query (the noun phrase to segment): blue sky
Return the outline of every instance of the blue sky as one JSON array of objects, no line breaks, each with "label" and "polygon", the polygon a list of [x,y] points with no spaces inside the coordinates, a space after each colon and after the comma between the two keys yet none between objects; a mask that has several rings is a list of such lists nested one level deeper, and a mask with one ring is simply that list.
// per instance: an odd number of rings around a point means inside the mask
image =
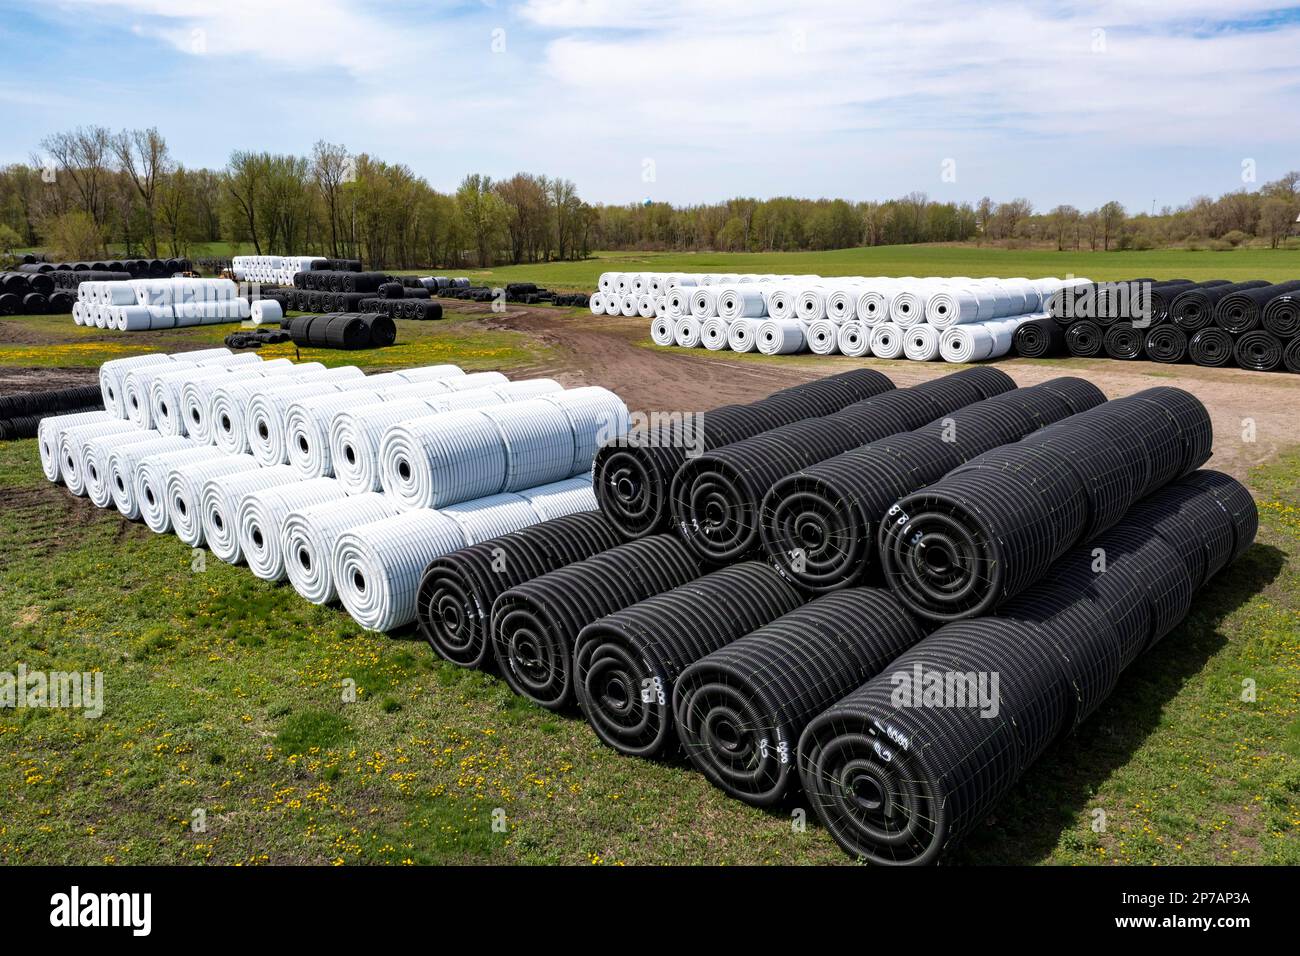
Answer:
[{"label": "blue sky", "polygon": [[1097,0],[874,3],[843,0],[682,2],[675,0],[474,0],[460,3],[332,0],[50,0],[38,5],[0,2],[0,162],[26,161],[46,133],[80,124],[159,127],[186,165],[221,166],[235,147],[304,152],[321,137],[410,166],[438,188],[449,189],[469,170],[501,176],[520,170],[568,176],[587,200],[705,202],[740,194],[886,198],[919,189],[938,199],[1029,198],[1041,209],[1066,201],[1086,208],[1117,198],[1134,211],[1257,185],[1300,167],[1300,7],[1253,0]]}]

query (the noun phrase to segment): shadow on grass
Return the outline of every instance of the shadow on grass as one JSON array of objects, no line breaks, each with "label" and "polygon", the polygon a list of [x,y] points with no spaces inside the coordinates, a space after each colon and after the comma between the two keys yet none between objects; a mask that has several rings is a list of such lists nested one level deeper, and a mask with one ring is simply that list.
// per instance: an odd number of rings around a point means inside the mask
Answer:
[{"label": "shadow on grass", "polygon": [[946,856],[946,863],[1029,865],[1049,857],[1066,829],[1077,826],[1078,815],[1093,802],[1097,789],[1119,768],[1126,765],[1159,724],[1163,709],[1229,640],[1220,630],[1221,623],[1278,577],[1285,564],[1285,553],[1274,546],[1256,544],[1196,596],[1190,615],[1158,645],[1130,666],[1105,704],[1074,734],[1058,742],[1027,771],[1015,788],[995,806],[989,818]]}]

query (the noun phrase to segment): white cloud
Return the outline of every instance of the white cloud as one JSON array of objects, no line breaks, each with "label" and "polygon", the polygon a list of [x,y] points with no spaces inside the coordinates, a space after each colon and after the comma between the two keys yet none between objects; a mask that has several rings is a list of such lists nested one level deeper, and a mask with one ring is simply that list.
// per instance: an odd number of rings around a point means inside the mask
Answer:
[{"label": "white cloud", "polygon": [[[1272,0],[1128,0],[852,2],[848,0],[712,0],[532,0],[430,5],[403,0],[361,4],[358,0],[233,0],[219,5],[195,0],[58,0],[62,7],[101,24],[108,45],[115,30],[129,29],[203,63],[235,65],[222,81],[247,132],[245,146],[286,134],[285,111],[307,110],[293,137],[324,135],[410,165],[443,186],[473,168],[504,176],[520,168],[572,177],[588,198],[617,202],[646,196],[696,202],[732,193],[879,196],[921,189],[958,198],[1026,193],[1055,201],[1089,202],[1088,193],[1114,193],[1146,205],[1159,188],[1162,201],[1233,188],[1239,158],[1295,150],[1300,138],[1285,118],[1300,106],[1300,72],[1294,63],[1300,24],[1283,19],[1267,29],[1239,30],[1237,22],[1276,16]],[[940,185],[938,163],[950,156],[958,161],[958,184]],[[508,53],[489,52],[492,29],[506,30]],[[642,180],[645,158],[656,161],[656,182]],[[140,121],[170,124],[152,108]]]}]

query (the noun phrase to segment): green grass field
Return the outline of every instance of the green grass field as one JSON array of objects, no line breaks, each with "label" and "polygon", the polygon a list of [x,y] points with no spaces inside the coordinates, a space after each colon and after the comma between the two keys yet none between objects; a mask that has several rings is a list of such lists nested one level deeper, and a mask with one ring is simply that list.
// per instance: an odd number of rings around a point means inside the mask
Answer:
[{"label": "green grass field", "polygon": [[928,275],[1028,277],[1077,275],[1102,280],[1144,277],[1205,279],[1224,278],[1239,281],[1256,278],[1279,280],[1300,278],[1300,251],[1245,249],[1228,252],[1190,252],[1179,249],[1144,252],[1077,253],[1034,250],[1011,250],[965,246],[934,245],[930,246],[892,246],[800,253],[744,254],[706,253],[691,254],[602,252],[586,261],[513,266],[456,272],[491,285],[515,281],[535,281],[550,288],[591,291],[602,271],[754,272],[783,274],[924,276]]},{"label": "green grass field", "polygon": [[[1067,274],[1105,280],[1142,277],[1240,280],[1258,278],[1278,280],[1300,278],[1300,250],[1241,249],[1220,252],[1174,249],[1116,252],[1059,252],[1039,249],[1017,250],[969,245],[928,244],[787,253],[676,253],[599,251],[588,260],[476,269],[433,270],[441,274],[467,275],[490,285],[514,281],[535,281],[549,288],[590,292],[602,271],[768,272],[781,274],[870,275],[1063,276]],[[198,245],[189,252],[191,257],[229,258],[232,254],[252,254],[251,244],[242,244],[235,253],[228,242]],[[425,275],[430,270],[407,270]]]},{"label": "green grass field", "polygon": [[[411,635],[388,637],[360,632],[342,610],[310,606],[289,587],[271,585],[209,556],[204,566],[180,541],[69,498],[41,476],[34,441],[0,445],[0,623],[8,637],[8,668],[104,672],[105,711],[97,720],[67,710],[27,709],[0,711],[0,857],[11,863],[521,862],[534,863],[828,863],[845,859],[820,827],[792,827],[790,811],[758,812],[726,797],[685,766],[617,757],[575,716],[557,716],[524,703],[497,678],[448,666]],[[1125,676],[1115,695],[1080,732],[1050,751],[955,857],[960,862],[1300,863],[1300,720],[1300,507],[1300,455],[1290,455],[1257,475],[1263,523],[1258,546],[1200,597],[1189,620]],[[1239,699],[1247,676],[1257,683],[1255,703]],[[1104,832],[1093,831],[1097,809],[1107,814]],[[344,701],[348,680],[356,686],[355,702]]]},{"label": "green grass field", "polygon": [[[485,329],[480,317],[448,310],[443,322],[398,321],[398,340],[392,347],[376,350],[347,351],[306,348],[298,349],[290,342],[258,349],[264,359],[289,358],[320,362],[328,366],[353,365],[369,369],[386,369],[455,362],[470,371],[480,371],[545,359],[547,348],[535,339],[509,331]],[[6,344],[0,339],[0,366],[51,367],[96,367],[108,360],[154,350],[168,350],[173,344],[220,346],[227,335],[240,326],[231,324],[194,327],[150,333],[146,337],[76,326],[67,315],[0,317],[0,330],[7,321],[40,338],[39,344]]]}]

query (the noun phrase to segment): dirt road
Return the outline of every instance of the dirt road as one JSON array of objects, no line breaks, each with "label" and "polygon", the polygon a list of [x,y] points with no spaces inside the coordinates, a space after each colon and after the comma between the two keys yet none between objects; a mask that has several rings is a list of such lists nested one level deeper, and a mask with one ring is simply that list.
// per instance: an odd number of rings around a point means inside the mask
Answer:
[{"label": "dirt road", "polygon": [[[548,345],[549,361],[502,368],[510,376],[551,376],[567,385],[598,384],[616,390],[633,409],[644,411],[699,410],[733,402],[756,400],[780,388],[863,365],[880,369],[901,387],[954,371],[949,364],[810,356],[765,357],[695,349],[657,348],[649,343],[646,320],[607,317],[545,307],[508,307],[507,313],[494,313],[488,305],[449,301],[444,305],[460,314],[478,317],[486,327],[521,332]],[[1066,358],[1031,360],[1012,358],[994,363],[1024,386],[1062,375],[1077,375],[1095,382],[1110,398],[1158,385],[1178,385],[1198,396],[1210,410],[1216,433],[1214,466],[1245,480],[1251,468],[1274,457],[1281,448],[1300,442],[1300,376],[1144,362]],[[94,368],[0,368],[0,394],[24,388],[53,387],[94,381]],[[40,334],[13,322],[0,322],[0,343],[39,344]],[[154,346],[147,334],[130,339],[133,345]],[[169,349],[178,347],[174,334],[164,341]]]}]

